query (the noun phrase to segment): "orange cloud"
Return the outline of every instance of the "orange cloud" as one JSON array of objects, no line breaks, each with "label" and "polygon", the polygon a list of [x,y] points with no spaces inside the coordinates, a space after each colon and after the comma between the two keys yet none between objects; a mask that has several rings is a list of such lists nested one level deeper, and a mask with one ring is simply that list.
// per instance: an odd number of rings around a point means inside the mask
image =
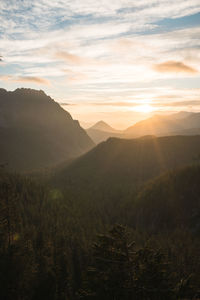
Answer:
[{"label": "orange cloud", "polygon": [[156,71],[164,73],[195,73],[199,72],[195,69],[181,62],[175,61],[168,61],[163,63],[155,65],[153,67]]},{"label": "orange cloud", "polygon": [[1,75],[0,78],[0,80],[7,81],[12,80],[12,76],[6,75]]},{"label": "orange cloud", "polygon": [[50,82],[47,80],[43,78],[30,76],[22,76],[16,77],[9,75],[2,75],[1,77],[0,75],[0,80],[6,81],[21,82],[32,82],[38,84],[50,85]]},{"label": "orange cloud", "polygon": [[120,38],[117,43],[119,47],[120,46],[123,48],[129,48],[133,46],[134,45],[133,41],[129,40],[131,39],[124,38]]},{"label": "orange cloud", "polygon": [[109,63],[106,61],[101,59],[86,57],[75,55],[65,51],[59,51],[53,56],[56,58],[60,60],[65,61],[70,64],[81,65],[106,65]]},{"label": "orange cloud", "polygon": [[72,83],[75,82],[73,83],[81,81],[89,79],[88,78],[88,77],[85,73],[79,72],[75,72],[69,69],[63,69],[64,72],[68,75],[67,80]]},{"label": "orange cloud", "polygon": [[19,77],[15,80],[17,81],[28,82],[33,82],[37,84],[41,84],[50,85],[50,82],[47,80],[43,78],[38,77],[34,77],[29,76],[25,77]]},{"label": "orange cloud", "polygon": [[56,53],[55,56],[56,58],[69,62],[67,63],[77,64],[81,64],[85,62],[85,59],[84,59],[79,56],[72,54],[68,52],[62,51],[60,51]]},{"label": "orange cloud", "polygon": [[71,82],[77,82],[85,80],[89,79],[88,78],[88,76],[82,73],[78,73],[73,75],[68,77],[68,80]]}]

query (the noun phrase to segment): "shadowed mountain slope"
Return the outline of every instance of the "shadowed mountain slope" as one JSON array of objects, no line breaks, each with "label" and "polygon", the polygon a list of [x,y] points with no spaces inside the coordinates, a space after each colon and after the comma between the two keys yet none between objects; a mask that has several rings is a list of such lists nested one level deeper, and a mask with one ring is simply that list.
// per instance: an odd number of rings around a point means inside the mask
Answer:
[{"label": "shadowed mountain slope", "polygon": [[87,134],[80,126],[78,121],[73,120],[70,114],[60,107],[60,105],[42,91],[27,89],[18,89],[12,92],[8,92],[0,88],[0,164],[8,164],[8,168],[20,171],[26,171],[51,166],[82,154],[92,148],[94,144]]},{"label": "shadowed mountain slope", "polygon": [[200,136],[190,136],[186,137],[182,136],[174,136],[172,137],[162,137],[158,138],[154,137],[147,137],[129,140],[113,138],[111,138],[97,146],[89,152],[76,160],[66,168],[56,174],[57,181],[64,186],[69,184],[73,186],[78,184],[79,188],[83,186],[85,190],[89,187],[93,189],[96,186],[107,186],[111,188],[118,186],[128,185],[129,186],[136,186],[168,170],[172,169],[196,162],[199,158],[200,152]]},{"label": "shadowed mountain slope", "polygon": [[86,130],[88,135],[89,135],[92,140],[97,144],[98,144],[105,141],[109,138],[113,137],[122,138],[124,137],[122,133],[113,132],[109,132],[100,130],[93,129],[89,129],[87,130]]},{"label": "shadowed mountain slope", "polygon": [[198,128],[191,128],[177,131],[169,133],[169,136],[178,135],[190,136],[191,135],[200,135],[200,127]]}]

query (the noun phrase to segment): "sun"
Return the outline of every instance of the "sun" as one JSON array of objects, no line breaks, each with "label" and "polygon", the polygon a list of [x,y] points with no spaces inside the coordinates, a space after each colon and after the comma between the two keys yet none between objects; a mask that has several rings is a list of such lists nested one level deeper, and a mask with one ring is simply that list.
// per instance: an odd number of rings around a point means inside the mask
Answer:
[{"label": "sun", "polygon": [[149,104],[142,104],[144,105],[139,105],[135,107],[134,108],[135,111],[145,113],[149,113],[153,111],[154,110],[152,106]]}]

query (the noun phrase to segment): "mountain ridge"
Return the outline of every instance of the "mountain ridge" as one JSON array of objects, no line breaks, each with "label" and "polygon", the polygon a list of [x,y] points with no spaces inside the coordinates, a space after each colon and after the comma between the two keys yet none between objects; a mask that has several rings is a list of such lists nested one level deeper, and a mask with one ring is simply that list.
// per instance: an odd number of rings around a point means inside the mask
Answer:
[{"label": "mountain ridge", "polygon": [[135,139],[128,139],[110,138],[106,141],[99,144],[94,148],[74,161],[66,168],[56,175],[58,183],[60,180],[64,184],[68,181],[72,183],[83,182],[91,188],[104,184],[108,185],[114,183],[115,186],[120,185],[118,186],[126,185],[130,186],[134,185],[136,186],[161,174],[169,170],[184,166],[195,162],[199,159],[200,151],[200,136],[183,136],[161,137],[149,136]]},{"label": "mountain ridge", "polygon": [[24,89],[17,89],[11,93],[4,90],[0,90],[0,148],[0,163],[6,163],[11,169],[18,170],[29,171],[33,169],[42,168],[52,166],[82,154],[90,149],[94,146],[93,142],[81,126],[78,121],[74,120],[68,112],[63,109],[60,105],[42,91],[22,88]]},{"label": "mountain ridge", "polygon": [[144,120],[140,121],[133,125],[127,128],[124,132],[124,138],[135,138],[141,136],[148,135],[163,136],[168,135],[172,132],[177,132],[189,129],[196,128],[200,128],[200,113],[180,112],[179,113],[168,115],[154,115],[151,117]]}]

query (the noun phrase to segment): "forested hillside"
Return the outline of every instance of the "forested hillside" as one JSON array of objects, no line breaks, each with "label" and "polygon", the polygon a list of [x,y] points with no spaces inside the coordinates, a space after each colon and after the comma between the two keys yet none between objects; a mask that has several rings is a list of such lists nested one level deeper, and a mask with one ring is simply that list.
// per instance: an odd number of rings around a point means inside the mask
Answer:
[{"label": "forested hillside", "polygon": [[[200,196],[199,182],[200,176],[200,136],[174,136],[162,137],[148,136],[130,140],[111,138],[76,159],[70,155],[73,147],[77,148],[76,156],[93,143],[77,123],[50,98],[43,93],[30,90],[15,90],[17,98],[12,98],[8,92],[0,91],[9,98],[2,100],[3,112],[1,116],[1,159],[5,159],[6,155],[10,155],[10,163],[21,171],[41,167],[42,172],[27,173],[23,175],[8,171],[10,166],[3,163],[0,169],[0,298],[7,300],[36,300],[41,299],[64,300],[93,299],[97,300],[168,299],[200,298],[200,269],[199,254],[200,206],[199,202]],[[54,161],[58,165],[46,173],[44,166],[52,166]],[[67,124],[67,134],[63,129]],[[80,133],[82,138],[77,140]],[[69,158],[63,162],[64,157]]]},{"label": "forested hillside", "polygon": [[130,198],[124,190],[116,206],[116,199],[105,192],[100,195],[93,193],[93,201],[86,198],[84,193],[76,198],[66,190],[54,188],[45,181],[39,183],[37,179],[1,172],[0,177],[0,225],[1,247],[0,272],[1,284],[0,295],[2,299],[111,299],[172,299],[194,298],[199,296],[200,277],[199,250],[200,243],[199,236],[199,202],[200,192],[199,188],[200,168],[197,164],[182,170],[171,172],[143,186]]},{"label": "forested hillside", "polygon": [[136,205],[137,223],[138,227],[151,232],[156,232],[172,230],[176,227],[188,229],[195,233],[199,234],[200,230],[200,188],[199,184],[200,178],[200,168],[199,164],[191,167],[187,167],[182,170],[171,172],[148,184],[139,194]]},{"label": "forested hillside", "polygon": [[121,185],[136,186],[168,170],[174,169],[185,165],[194,163],[198,161],[200,157],[200,136],[184,136],[162,137],[158,138],[150,136],[129,140],[112,138],[100,144],[90,151],[73,162],[67,167],[56,174],[54,180],[58,180],[58,184],[65,186],[75,184],[80,187],[83,185],[87,188],[95,189],[98,186],[103,186],[111,184],[114,186]]}]

